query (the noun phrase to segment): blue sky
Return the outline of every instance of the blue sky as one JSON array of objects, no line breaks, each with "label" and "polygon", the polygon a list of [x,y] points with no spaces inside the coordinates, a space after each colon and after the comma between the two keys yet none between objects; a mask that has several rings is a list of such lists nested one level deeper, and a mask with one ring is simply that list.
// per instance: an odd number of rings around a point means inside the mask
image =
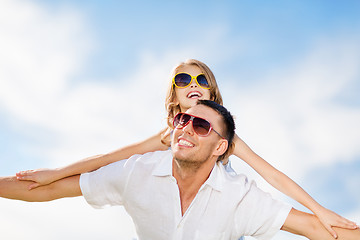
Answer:
[{"label": "blue sky", "polygon": [[[154,134],[165,125],[164,99],[170,71],[176,64],[188,58],[198,59],[208,64],[217,78],[226,106],[236,116],[237,132],[258,154],[287,174],[302,186],[323,205],[360,223],[360,197],[359,192],[360,172],[360,95],[360,16],[360,3],[356,1],[204,1],[195,3],[191,1],[39,1],[5,0],[0,3],[0,165],[0,175],[11,175],[20,170],[43,167],[58,167],[95,154],[104,153]],[[0,236],[5,239],[60,239],[70,236],[97,240],[101,236],[111,239],[131,239],[135,236],[131,221],[121,208],[93,210],[81,199],[67,199],[44,204],[32,204],[0,199]],[[297,207],[301,207],[272,189],[239,159],[232,158],[233,167],[239,172],[244,172],[265,190]],[[288,235],[280,234],[274,239],[289,239]],[[142,121],[144,114],[149,117],[146,127]],[[24,234],[16,232],[25,228]]]}]

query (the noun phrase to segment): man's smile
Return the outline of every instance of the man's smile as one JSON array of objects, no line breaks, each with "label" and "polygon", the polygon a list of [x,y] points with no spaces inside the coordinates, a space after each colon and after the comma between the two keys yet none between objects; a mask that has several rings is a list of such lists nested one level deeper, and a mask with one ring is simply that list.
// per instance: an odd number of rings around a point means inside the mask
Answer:
[{"label": "man's smile", "polygon": [[178,141],[178,145],[182,147],[194,147],[195,145],[191,142],[188,140],[184,138],[180,137]]}]

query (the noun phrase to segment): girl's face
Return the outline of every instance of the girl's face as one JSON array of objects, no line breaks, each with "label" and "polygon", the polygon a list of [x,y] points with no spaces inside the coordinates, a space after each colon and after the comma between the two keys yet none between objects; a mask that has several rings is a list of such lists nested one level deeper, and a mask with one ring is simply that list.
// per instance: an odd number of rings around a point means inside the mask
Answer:
[{"label": "girl's face", "polygon": [[[185,112],[186,111],[190,108],[196,105],[197,101],[200,99],[206,100],[210,100],[210,90],[208,89],[204,89],[199,86],[195,80],[193,80],[190,85],[185,88],[181,88],[175,87],[176,99],[177,97],[176,102],[180,104],[181,112]],[[204,73],[197,66],[193,65],[183,65],[185,66],[180,66],[175,73],[175,75],[178,73],[183,72],[188,73],[193,76],[196,76],[202,73]]]}]

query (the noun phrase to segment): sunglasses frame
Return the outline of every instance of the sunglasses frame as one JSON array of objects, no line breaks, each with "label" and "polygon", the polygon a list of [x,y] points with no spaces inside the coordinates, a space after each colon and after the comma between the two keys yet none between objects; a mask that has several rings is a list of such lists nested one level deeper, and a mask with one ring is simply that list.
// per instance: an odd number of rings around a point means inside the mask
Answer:
[{"label": "sunglasses frame", "polygon": [[[173,80],[173,84],[178,88],[185,88],[189,86],[190,86],[194,79],[195,79],[196,82],[198,86],[204,89],[210,89],[210,86],[208,79],[204,76],[206,75],[202,73],[197,75],[198,76],[193,76],[190,74],[186,72],[180,72],[178,73],[174,76],[172,80]],[[180,74],[186,74],[190,76],[191,78],[191,79],[188,85],[187,85],[183,87],[178,86],[175,81],[176,76]],[[200,85],[197,79],[199,75],[203,75],[205,78],[209,86],[209,87],[204,87]]]},{"label": "sunglasses frame", "polygon": [[[198,136],[203,137],[207,137],[210,133],[212,130],[219,136],[223,139],[226,139],[218,132],[213,128],[210,122],[203,118],[186,113],[177,113],[173,120],[173,124],[174,128],[181,129],[188,125],[191,120],[192,124],[192,127],[194,131]],[[207,134],[203,135],[198,134],[193,125],[193,120],[195,119],[199,119],[204,121],[208,123],[210,127]],[[187,124],[183,125],[179,123],[175,126],[175,120],[178,116],[179,115],[186,115],[190,116],[190,119],[185,123]],[[178,127],[180,125],[183,127]]]}]

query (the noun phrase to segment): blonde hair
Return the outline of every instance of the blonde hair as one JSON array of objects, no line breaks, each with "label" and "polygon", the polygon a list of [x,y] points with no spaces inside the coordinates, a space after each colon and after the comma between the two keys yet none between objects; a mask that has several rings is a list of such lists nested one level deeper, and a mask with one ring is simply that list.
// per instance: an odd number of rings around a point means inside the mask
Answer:
[{"label": "blonde hair", "polygon": [[[214,75],[208,66],[204,63],[198,60],[193,59],[189,59],[179,64],[172,70],[171,75],[171,79],[172,79],[180,67],[191,65],[189,66],[197,66],[205,76],[208,81],[210,88],[210,100],[211,100],[223,106],[223,101]],[[175,90],[175,86],[171,80],[166,95],[165,103],[165,107],[167,111],[167,123],[170,128],[172,128],[173,119],[177,113],[181,112],[180,105],[177,100]],[[170,146],[170,142],[165,140],[169,135],[169,131],[166,131],[161,140],[163,144]]]},{"label": "blonde hair", "polygon": [[[174,68],[171,74],[171,80],[180,67],[186,66],[188,65],[197,66],[205,76],[209,83],[210,89],[210,100],[211,100],[223,106],[223,101],[214,75],[208,66],[204,63],[200,61],[193,59],[189,59],[179,64],[179,65]],[[181,111],[179,102],[177,104],[176,98],[175,87],[172,81],[171,81],[168,88],[166,97],[165,102],[165,107],[167,111],[167,122],[170,128],[172,125],[172,121],[175,115]]]}]

